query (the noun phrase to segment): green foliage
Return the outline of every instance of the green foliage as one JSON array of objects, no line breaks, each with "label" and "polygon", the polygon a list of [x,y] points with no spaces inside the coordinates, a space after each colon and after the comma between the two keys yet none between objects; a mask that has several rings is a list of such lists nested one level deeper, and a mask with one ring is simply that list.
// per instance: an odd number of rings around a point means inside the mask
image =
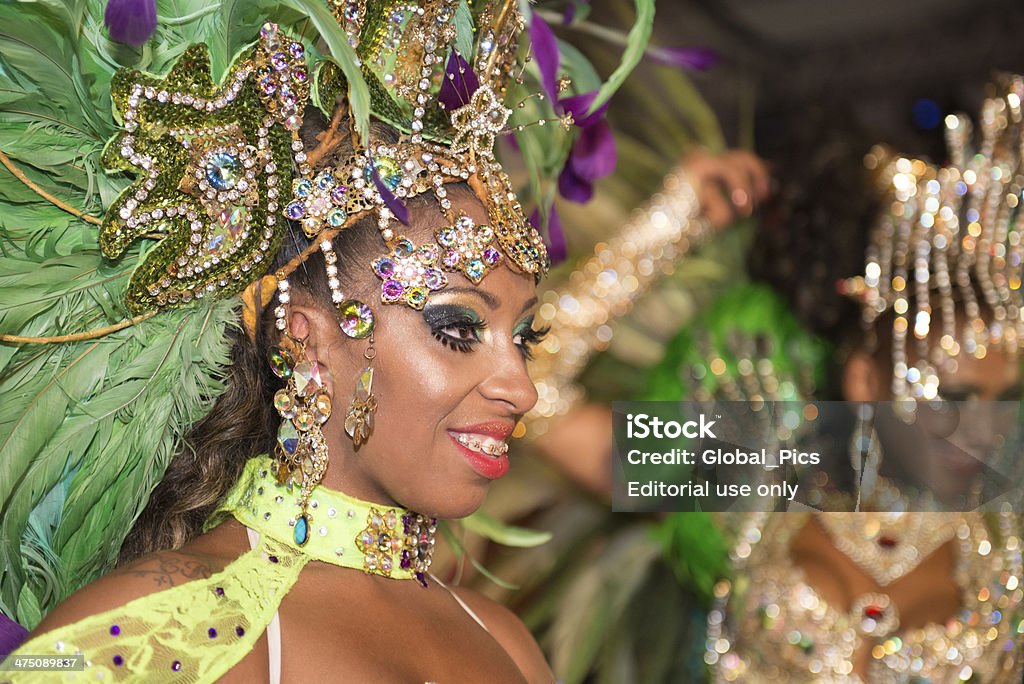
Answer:
[{"label": "green foliage", "polygon": [[627,44],[619,65],[601,87],[591,107],[591,112],[595,111],[612,97],[615,92],[623,85],[627,78],[643,57],[652,32],[654,18],[655,4],[654,0],[635,0],[636,14],[636,20],[627,37]]},{"label": "green foliage", "polygon": [[[180,435],[206,412],[220,391],[229,353],[225,329],[237,319],[237,302],[221,302],[165,314],[95,340],[58,344],[0,344],[0,515],[0,610],[31,628],[59,601],[112,566],[124,538],[165,469]],[[71,206],[96,215],[129,181],[100,171],[99,158],[105,141],[115,132],[108,86],[117,67],[127,66],[160,72],[190,43],[224,41],[223,17],[202,0],[159,1],[161,23],[156,38],[139,51],[112,43],[102,27],[103,2],[41,0],[33,3],[0,4],[0,147],[33,182]],[[122,321],[124,287],[146,249],[133,247],[118,263],[105,261],[98,250],[97,228],[48,203],[6,170],[1,170],[0,187],[0,332],[25,336],[50,336],[90,330]]]},{"label": "green foliage", "polygon": [[521,547],[534,547],[548,542],[552,538],[550,533],[505,524],[481,511],[477,511],[461,521],[465,528],[478,534],[487,539],[506,546]]}]

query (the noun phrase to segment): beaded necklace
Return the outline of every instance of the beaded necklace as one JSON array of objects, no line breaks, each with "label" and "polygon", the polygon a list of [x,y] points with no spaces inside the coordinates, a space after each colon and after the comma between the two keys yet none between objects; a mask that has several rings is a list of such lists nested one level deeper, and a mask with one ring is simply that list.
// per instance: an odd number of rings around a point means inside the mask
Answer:
[{"label": "beaded necklace", "polygon": [[[306,516],[301,515],[292,486],[278,484],[273,473],[273,465],[270,457],[262,456],[249,460],[239,481],[206,526],[223,519],[223,513],[229,513],[249,528],[297,550],[311,559],[396,579],[415,579],[425,586],[434,546],[437,520],[403,509],[365,502],[319,485],[312,491]],[[302,525],[308,525],[308,529],[296,529]]]}]

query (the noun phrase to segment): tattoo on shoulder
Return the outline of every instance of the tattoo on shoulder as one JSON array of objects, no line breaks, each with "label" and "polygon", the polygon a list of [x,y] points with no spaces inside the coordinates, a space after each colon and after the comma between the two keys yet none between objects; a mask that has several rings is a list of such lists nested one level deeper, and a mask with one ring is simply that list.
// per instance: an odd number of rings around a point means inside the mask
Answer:
[{"label": "tattoo on shoulder", "polygon": [[186,582],[210,577],[214,571],[210,564],[194,556],[186,555],[179,552],[158,552],[149,555],[138,563],[118,571],[119,574],[141,578],[151,579],[157,587],[163,588],[175,586]]}]

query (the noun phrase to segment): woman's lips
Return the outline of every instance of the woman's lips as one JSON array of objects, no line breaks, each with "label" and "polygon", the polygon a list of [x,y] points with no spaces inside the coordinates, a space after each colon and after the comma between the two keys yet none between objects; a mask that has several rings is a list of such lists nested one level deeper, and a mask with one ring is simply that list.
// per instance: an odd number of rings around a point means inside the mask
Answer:
[{"label": "woman's lips", "polygon": [[473,431],[448,430],[449,435],[469,465],[480,475],[491,480],[497,479],[508,473],[509,461],[507,456],[508,444],[504,441],[511,433],[511,429],[506,430],[504,425],[497,426],[474,426]]}]

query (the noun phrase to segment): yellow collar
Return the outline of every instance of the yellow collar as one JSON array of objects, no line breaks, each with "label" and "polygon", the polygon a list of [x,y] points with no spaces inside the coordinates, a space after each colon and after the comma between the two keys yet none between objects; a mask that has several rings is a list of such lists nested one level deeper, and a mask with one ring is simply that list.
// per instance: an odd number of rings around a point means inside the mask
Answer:
[{"label": "yellow collar", "polygon": [[316,560],[396,579],[417,579],[425,586],[435,540],[437,518],[428,518],[412,511],[366,502],[322,486],[316,487],[311,494],[307,518],[300,518],[297,506],[297,493],[291,485],[279,485],[273,474],[272,460],[266,455],[250,459],[238,481],[207,523],[207,528],[220,521],[227,512],[248,527]]}]

